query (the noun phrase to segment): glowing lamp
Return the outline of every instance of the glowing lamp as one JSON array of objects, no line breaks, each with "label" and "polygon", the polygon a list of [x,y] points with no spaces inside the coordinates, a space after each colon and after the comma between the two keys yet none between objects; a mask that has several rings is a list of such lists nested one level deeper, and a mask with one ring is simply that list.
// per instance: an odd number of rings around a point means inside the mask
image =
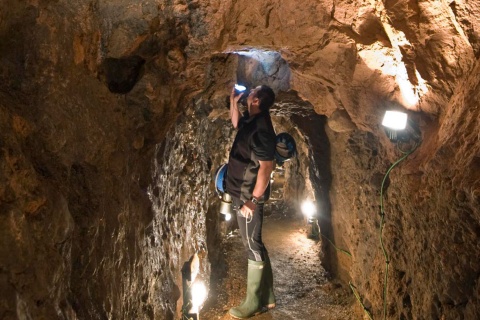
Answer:
[{"label": "glowing lamp", "polygon": [[389,139],[393,142],[401,141],[406,142],[412,140],[417,143],[421,141],[421,135],[419,130],[415,123],[409,119],[407,114],[403,112],[397,111],[386,111],[383,119],[382,124],[385,128],[386,133]]},{"label": "glowing lamp", "polygon": [[382,123],[382,125],[388,128],[395,130],[402,130],[406,128],[407,122],[407,114],[403,112],[395,111],[386,111]]},{"label": "glowing lamp", "polygon": [[190,312],[197,313],[199,309],[203,304],[205,300],[207,295],[207,291],[205,285],[201,282],[194,282],[191,289],[192,293],[192,308]]},{"label": "glowing lamp", "polygon": [[182,268],[182,280],[183,294],[182,319],[199,320],[199,311],[205,300],[207,296],[207,290],[204,284],[199,281],[195,281],[196,276],[198,275],[200,264],[199,258],[197,254],[195,254],[188,260],[190,261],[185,262]]},{"label": "glowing lamp", "polygon": [[236,84],[234,86],[235,89],[238,93],[246,91],[247,88],[245,88],[247,87],[242,85]]},{"label": "glowing lamp", "polygon": [[318,220],[316,216],[317,211],[315,203],[310,200],[306,200],[302,203],[301,208],[301,210],[303,214],[306,218],[309,226],[309,230],[308,237],[314,239],[318,239],[319,235],[319,231]]},{"label": "glowing lamp", "polygon": [[309,200],[305,200],[302,204],[301,206],[301,210],[304,215],[308,220],[310,223],[310,220],[312,220],[316,213],[316,208],[313,202]]}]

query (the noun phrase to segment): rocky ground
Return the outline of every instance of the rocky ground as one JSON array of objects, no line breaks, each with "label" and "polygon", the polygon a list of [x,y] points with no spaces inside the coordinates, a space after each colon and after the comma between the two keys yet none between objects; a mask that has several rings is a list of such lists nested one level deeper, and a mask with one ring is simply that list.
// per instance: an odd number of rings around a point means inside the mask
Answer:
[{"label": "rocky ground", "polygon": [[[321,241],[308,238],[309,229],[304,219],[290,209],[281,201],[274,201],[266,207],[263,237],[271,258],[274,275],[274,283],[277,300],[277,308],[257,316],[254,319],[340,319],[344,320],[355,319],[353,309],[356,302],[352,293],[348,287],[330,279],[328,274],[322,267],[320,257]],[[228,314],[228,309],[239,304],[244,297],[245,292],[247,265],[246,254],[243,249],[239,232],[235,230],[228,233],[223,244],[223,263],[213,269],[209,297],[200,315],[200,319],[232,319]]]}]

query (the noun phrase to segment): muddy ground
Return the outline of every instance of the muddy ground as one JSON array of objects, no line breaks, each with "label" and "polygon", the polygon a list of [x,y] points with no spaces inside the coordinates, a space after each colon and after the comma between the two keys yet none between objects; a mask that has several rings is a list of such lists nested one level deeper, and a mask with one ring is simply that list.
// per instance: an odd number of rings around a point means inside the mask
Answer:
[{"label": "muddy ground", "polygon": [[[270,255],[274,276],[274,286],[277,302],[276,308],[253,318],[258,320],[275,319],[294,319],[343,320],[356,319],[353,312],[356,301],[348,286],[331,279],[321,264],[320,257],[321,241],[308,238],[309,228],[302,216],[285,206],[282,201],[271,201],[265,208],[263,239]],[[232,319],[228,313],[229,308],[240,304],[245,295],[246,287],[247,259],[238,230],[232,230],[232,226],[227,226],[227,233],[222,247],[224,261],[219,265],[213,266],[210,292],[209,297],[200,314],[200,319],[212,320],[217,319]]]}]

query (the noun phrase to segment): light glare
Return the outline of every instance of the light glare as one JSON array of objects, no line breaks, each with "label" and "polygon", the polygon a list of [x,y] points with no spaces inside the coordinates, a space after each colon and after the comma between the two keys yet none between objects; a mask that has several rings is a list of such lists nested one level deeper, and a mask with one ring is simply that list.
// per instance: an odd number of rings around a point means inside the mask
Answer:
[{"label": "light glare", "polygon": [[396,130],[401,130],[405,129],[407,121],[407,114],[402,112],[394,111],[386,111],[384,118],[383,117],[382,125],[388,128]]},{"label": "light glare", "polygon": [[313,202],[309,200],[307,200],[303,202],[301,206],[302,213],[309,219],[311,219],[314,215],[316,212],[316,208]]},{"label": "light glare", "polygon": [[235,90],[242,92],[246,90],[246,87],[242,85],[236,84],[235,85]]},{"label": "light glare", "polygon": [[192,309],[196,312],[198,312],[199,307],[202,305],[205,300],[207,295],[207,291],[205,285],[201,282],[194,282],[192,286],[192,305],[193,305]]},{"label": "light glare", "polygon": [[229,213],[226,213],[225,216],[225,221],[230,221],[232,217],[233,216]]}]

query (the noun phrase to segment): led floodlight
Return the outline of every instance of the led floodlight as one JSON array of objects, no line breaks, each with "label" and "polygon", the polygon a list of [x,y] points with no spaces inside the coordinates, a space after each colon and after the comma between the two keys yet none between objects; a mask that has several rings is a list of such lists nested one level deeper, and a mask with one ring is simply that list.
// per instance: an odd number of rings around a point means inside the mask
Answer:
[{"label": "led floodlight", "polygon": [[309,200],[307,200],[302,203],[301,208],[302,212],[309,222],[311,222],[311,221],[314,216],[316,212],[316,210],[315,206],[313,202]]},{"label": "led floodlight", "polygon": [[405,129],[407,122],[407,114],[402,112],[396,111],[386,111],[385,115],[382,122],[382,125],[388,128],[395,130],[401,130]]},{"label": "led floodlight", "polygon": [[386,133],[389,139],[393,142],[401,141],[406,142],[412,140],[417,143],[421,140],[421,135],[419,130],[415,123],[409,119],[407,114],[403,112],[397,111],[386,111],[383,119],[382,124],[385,128]]},{"label": "led floodlight", "polygon": [[199,312],[207,296],[207,290],[205,286],[201,281],[195,280],[199,272],[200,265],[200,261],[197,253],[195,253],[189,260],[185,262],[182,268],[182,280],[183,296],[182,319],[200,320]]},{"label": "led floodlight", "polygon": [[198,313],[200,308],[203,304],[207,296],[207,290],[203,282],[199,282],[198,281],[194,282],[191,289],[192,295],[192,308],[189,313]]},{"label": "led floodlight", "polygon": [[306,218],[309,226],[309,230],[308,237],[312,239],[318,239],[320,234],[317,215],[317,210],[316,206],[314,202],[310,200],[306,200],[302,203],[301,208],[301,210],[303,214]]}]

